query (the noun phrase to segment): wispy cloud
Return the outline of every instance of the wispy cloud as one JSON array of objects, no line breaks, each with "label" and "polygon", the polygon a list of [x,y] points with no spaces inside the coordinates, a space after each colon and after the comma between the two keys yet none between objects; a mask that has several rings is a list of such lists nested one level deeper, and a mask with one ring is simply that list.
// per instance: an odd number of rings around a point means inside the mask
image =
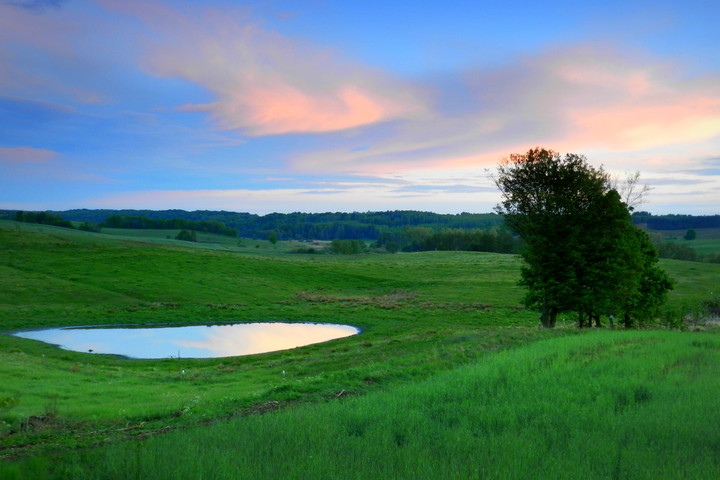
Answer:
[{"label": "wispy cloud", "polygon": [[0,5],[6,5],[34,11],[43,11],[49,8],[59,8],[67,0],[0,0]]},{"label": "wispy cloud", "polygon": [[0,147],[0,164],[10,165],[14,164],[18,165],[37,164],[45,164],[49,162],[59,154],[53,151],[25,146],[21,147]]},{"label": "wispy cloud", "polygon": [[110,63],[119,59],[120,48],[114,51],[116,43],[123,43],[119,37],[108,40],[115,28],[105,22],[94,13],[82,10],[70,12],[60,6],[63,2],[20,2],[0,3],[0,85],[4,95],[73,103],[98,104],[108,101],[108,96],[102,92],[107,86],[98,80],[108,73]]},{"label": "wispy cloud", "polygon": [[251,18],[236,11],[237,16],[213,9],[195,10],[188,14],[157,6],[149,7],[136,3],[127,4],[105,0],[106,5],[141,17],[153,31],[152,40],[147,43],[148,52],[142,65],[156,76],[179,78],[198,84],[214,94],[215,100],[209,103],[179,105],[180,111],[208,113],[221,129],[237,130],[244,135],[254,136],[302,133],[332,132],[409,116],[424,111],[424,102],[421,90],[410,83],[393,78],[382,72],[347,60],[331,50],[286,37],[267,28]]},{"label": "wispy cloud", "polygon": [[365,173],[453,167],[488,166],[495,164],[499,158],[538,145],[581,153],[590,151],[617,152],[637,151],[709,140],[720,135],[720,75],[712,74],[689,79],[681,63],[670,64],[636,53],[629,53],[594,45],[552,49],[536,55],[519,58],[501,67],[472,70],[456,74],[463,81],[442,79],[425,86],[434,91],[438,100],[431,113],[399,120],[393,127],[393,135],[370,130],[331,149],[298,154],[294,159],[294,167],[308,171],[330,170]]}]

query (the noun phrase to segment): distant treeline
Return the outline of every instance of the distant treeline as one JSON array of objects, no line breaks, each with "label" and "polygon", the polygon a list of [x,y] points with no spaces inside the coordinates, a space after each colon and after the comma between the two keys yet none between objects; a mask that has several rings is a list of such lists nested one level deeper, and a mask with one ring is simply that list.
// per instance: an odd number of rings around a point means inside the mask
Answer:
[{"label": "distant treeline", "polygon": [[75,228],[71,221],[64,219],[60,216],[49,212],[32,212],[16,211],[13,216],[5,211],[3,217],[9,219],[11,218],[19,222],[38,224],[49,225],[67,228]]},{"label": "distant treeline", "polygon": [[423,226],[438,231],[444,228],[475,229],[485,229],[502,225],[503,221],[499,215],[491,213],[481,214],[464,213],[456,214],[440,214],[416,211],[355,212],[351,213],[300,213],[260,215],[225,211],[214,211],[200,210],[191,212],[182,210],[93,210],[81,209],[52,212],[66,219],[79,222],[105,223],[110,216],[129,217],[143,217],[149,219],[182,219],[194,221],[212,221],[221,223],[236,230],[241,237],[267,239],[274,233],[278,240],[314,240],[355,239],[378,240],[381,234],[389,232],[401,232],[405,226]]},{"label": "distant treeline", "polygon": [[691,228],[695,229],[700,228],[720,228],[720,215],[703,216],[683,215],[667,215],[655,216],[647,212],[635,212],[632,217],[634,225],[643,224],[649,229],[654,230],[683,230]]},{"label": "distant treeline", "polygon": [[[77,227],[72,221],[52,212],[31,212],[17,211],[12,215],[8,215],[7,211],[3,211],[2,218],[12,218],[17,221],[27,223],[43,224],[67,228],[99,232],[103,228],[146,229],[167,229],[187,231],[189,236],[197,232],[212,233],[236,237],[238,231],[217,221],[195,221],[175,218],[171,219],[151,219],[141,216],[126,216],[112,215],[99,223],[83,220]],[[181,238],[188,241],[190,238]],[[193,241],[197,241],[195,235]]]},{"label": "distant treeline", "polygon": [[[100,228],[180,229],[239,236],[247,238],[286,240],[364,240],[391,251],[460,250],[510,252],[517,250],[517,240],[508,232],[504,230],[502,217],[494,213],[476,214],[471,213],[449,214],[415,211],[355,212],[351,213],[300,213],[259,215],[224,211],[144,210],[95,210],[81,209],[45,213],[67,222],[64,226],[72,226],[68,221],[81,222],[88,229],[92,226]],[[5,210],[5,218],[17,213]]]},{"label": "distant treeline", "polygon": [[99,224],[101,228],[148,229],[160,229],[183,230],[198,232],[212,233],[234,237],[238,234],[237,230],[230,227],[220,222],[211,220],[202,220],[196,221],[179,218],[163,219],[153,219],[143,216],[126,216],[112,215]]},{"label": "distant treeline", "polygon": [[[248,238],[286,240],[364,240],[389,251],[462,250],[507,253],[518,252],[520,240],[505,229],[502,217],[493,213],[475,214],[469,213],[445,214],[417,211],[402,211],[335,213],[301,213],[260,215],[225,211],[145,210],[99,210],[77,209],[63,211],[27,212],[8,210],[0,210],[0,217],[24,222],[46,224],[93,231],[99,231],[101,227],[115,228],[172,229],[214,233]],[[720,216],[664,215],[656,216],[646,212],[634,212],[633,223],[651,230],[678,230],[704,228],[720,228]],[[701,257],[690,247],[662,240],[662,236],[652,236],[661,257],[688,260],[716,261],[718,259]]]},{"label": "distant treeline", "polygon": [[390,232],[382,234],[376,243],[377,247],[382,247],[391,252],[401,251],[431,251],[435,250],[450,251],[476,251],[502,253],[514,253],[519,250],[520,242],[518,238],[513,236],[511,232],[504,228],[494,227],[487,229],[471,229],[447,228],[437,231],[427,227],[406,227],[400,232]]}]

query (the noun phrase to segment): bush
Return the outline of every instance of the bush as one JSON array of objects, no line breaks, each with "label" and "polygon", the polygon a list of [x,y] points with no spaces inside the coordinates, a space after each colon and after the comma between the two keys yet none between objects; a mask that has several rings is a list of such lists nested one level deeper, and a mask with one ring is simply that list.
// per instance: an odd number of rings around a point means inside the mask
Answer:
[{"label": "bush", "polygon": [[367,246],[364,241],[358,240],[342,240],[336,239],[331,241],[331,252],[338,254],[356,254],[365,253],[367,250]]},{"label": "bush", "polygon": [[193,230],[188,230],[182,229],[175,238],[178,240],[186,241],[197,242],[197,233]]}]

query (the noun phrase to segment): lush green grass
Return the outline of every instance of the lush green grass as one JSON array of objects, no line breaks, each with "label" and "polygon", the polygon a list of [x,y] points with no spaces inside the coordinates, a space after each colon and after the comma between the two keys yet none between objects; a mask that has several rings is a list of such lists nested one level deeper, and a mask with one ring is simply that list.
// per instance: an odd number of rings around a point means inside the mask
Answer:
[{"label": "lush green grass", "polygon": [[[517,285],[520,262],[515,256],[459,252],[350,256],[289,254],[284,246],[215,246],[168,240],[93,234],[51,227],[3,222],[0,226],[0,331],[63,325],[189,323],[272,320],[338,322],[362,327],[362,335],[282,352],[222,359],[137,361],[108,356],[69,352],[36,342],[2,335],[0,344],[0,456],[23,455],[150,434],[174,427],[185,431],[190,426],[278,406],[282,409],[351,395],[357,396],[420,381],[436,374],[491,358],[492,353],[547,338],[581,333],[569,327],[551,331],[537,329],[537,316],[519,306],[523,292]],[[681,311],[699,304],[717,291],[720,265],[665,261],[663,265],[679,282],[669,301],[669,307]],[[24,464],[23,472],[32,471],[30,464]]]},{"label": "lush green grass", "polygon": [[696,233],[696,239],[692,240],[684,240],[687,230],[659,230],[658,232],[662,233],[667,241],[676,242],[680,244],[694,249],[699,255],[720,254],[720,228],[708,228],[706,229],[695,229]]},{"label": "lush green grass", "polygon": [[720,388],[720,337],[694,333],[649,332],[607,332],[550,340],[508,352],[413,385],[397,386],[386,392],[260,416],[242,418],[205,427],[67,455],[51,461],[31,462],[27,469],[35,478],[102,479],[109,478],[152,479],[300,479],[333,478],[464,479],[472,478],[599,479],[717,479],[720,475],[720,411],[717,407],[717,393]]},{"label": "lush green grass", "polygon": [[[518,307],[521,292],[516,286],[518,262],[514,257],[485,254],[437,254],[352,257],[278,254],[269,250],[267,256],[158,245],[44,227],[41,233],[1,229],[0,324],[6,330],[65,325],[174,323],[202,323],[269,320],[342,322],[362,327],[362,335],[289,351],[229,359],[136,361],[64,351],[20,338],[0,336],[0,384],[4,385],[2,396],[18,402],[0,415],[5,431],[16,432],[2,440],[7,446],[44,442],[47,435],[60,442],[77,441],[62,436],[63,432],[84,432],[142,423],[145,430],[193,423],[252,409],[254,404],[272,400],[287,403],[328,398],[341,391],[360,393],[395,382],[417,379],[468,362],[492,351],[558,332],[537,332],[533,314]],[[58,414],[41,432],[20,427],[25,418],[44,415],[47,410]],[[81,436],[78,441],[92,443],[97,438]]]}]

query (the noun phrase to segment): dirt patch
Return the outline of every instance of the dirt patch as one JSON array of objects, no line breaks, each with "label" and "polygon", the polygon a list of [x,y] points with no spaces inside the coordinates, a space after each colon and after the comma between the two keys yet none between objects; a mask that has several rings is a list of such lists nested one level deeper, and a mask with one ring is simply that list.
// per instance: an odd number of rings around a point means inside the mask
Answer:
[{"label": "dirt patch", "polygon": [[396,309],[401,308],[402,304],[414,298],[415,294],[412,292],[401,290],[396,290],[389,294],[376,296],[355,296],[327,295],[304,291],[297,292],[296,295],[301,300],[313,303],[336,303],[345,304],[349,306],[371,306],[386,309]]},{"label": "dirt patch", "polygon": [[242,416],[256,415],[260,415],[280,409],[281,405],[280,401],[267,401],[265,402],[257,403],[252,405],[246,410],[242,414]]}]

